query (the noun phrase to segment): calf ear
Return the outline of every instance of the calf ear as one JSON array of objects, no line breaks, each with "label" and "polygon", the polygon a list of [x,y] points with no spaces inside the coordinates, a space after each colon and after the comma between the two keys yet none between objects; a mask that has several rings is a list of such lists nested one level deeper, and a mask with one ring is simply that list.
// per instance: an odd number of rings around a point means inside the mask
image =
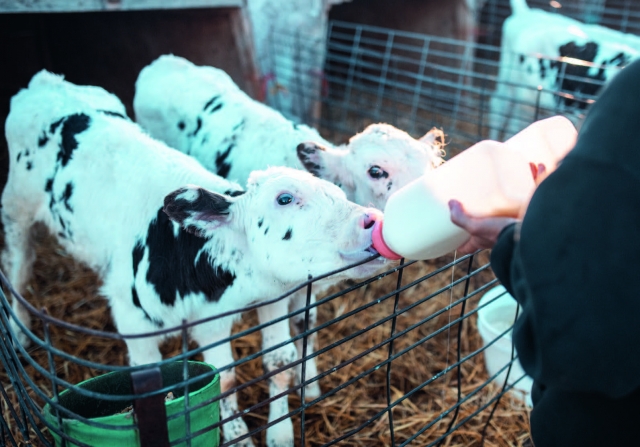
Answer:
[{"label": "calf ear", "polygon": [[430,155],[432,167],[436,167],[444,163],[444,159],[445,153],[444,149],[445,143],[445,135],[443,131],[434,127],[432,129],[419,139],[419,141],[429,146],[428,153]]},{"label": "calf ear", "polygon": [[200,187],[188,185],[173,192],[166,196],[164,200],[164,211],[170,219],[181,225],[182,228],[200,237],[209,237],[215,229],[229,221],[230,208],[232,204],[225,196]]},{"label": "calf ear", "polygon": [[434,127],[418,140],[424,143],[430,145],[435,145],[444,146],[444,135],[443,131]]},{"label": "calf ear", "polygon": [[326,152],[326,148],[314,142],[302,142],[297,147],[297,155],[305,169],[315,176],[322,178],[326,170],[326,164],[325,160]]}]

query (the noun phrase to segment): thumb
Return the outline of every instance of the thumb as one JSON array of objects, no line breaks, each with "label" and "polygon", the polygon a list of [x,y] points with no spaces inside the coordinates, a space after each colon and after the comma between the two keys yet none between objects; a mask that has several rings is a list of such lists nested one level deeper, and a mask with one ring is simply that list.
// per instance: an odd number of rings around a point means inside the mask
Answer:
[{"label": "thumb", "polygon": [[451,214],[451,221],[455,224],[461,227],[465,228],[470,222],[470,217],[465,213],[463,205],[458,201],[453,199],[448,202],[448,204]]}]

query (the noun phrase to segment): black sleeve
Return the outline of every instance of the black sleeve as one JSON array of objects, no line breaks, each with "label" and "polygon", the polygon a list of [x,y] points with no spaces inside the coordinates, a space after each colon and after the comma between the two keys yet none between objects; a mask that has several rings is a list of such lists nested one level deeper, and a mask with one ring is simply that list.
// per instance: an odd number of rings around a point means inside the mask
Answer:
[{"label": "black sleeve", "polygon": [[[540,185],[533,197],[523,221],[518,243],[502,238],[495,254],[497,274],[505,277],[523,309],[514,331],[514,339],[522,365],[533,378],[543,384],[568,391],[597,392],[617,399],[640,387],[640,295],[637,287],[640,249],[640,179],[631,172],[619,166],[577,157],[568,157],[562,165]],[[509,266],[500,264],[510,256]]]},{"label": "black sleeve", "polygon": [[515,238],[518,224],[514,223],[504,228],[499,235],[496,244],[492,250],[491,255],[491,266],[496,276],[512,296],[514,295],[511,282],[511,276],[510,272],[515,244]]}]

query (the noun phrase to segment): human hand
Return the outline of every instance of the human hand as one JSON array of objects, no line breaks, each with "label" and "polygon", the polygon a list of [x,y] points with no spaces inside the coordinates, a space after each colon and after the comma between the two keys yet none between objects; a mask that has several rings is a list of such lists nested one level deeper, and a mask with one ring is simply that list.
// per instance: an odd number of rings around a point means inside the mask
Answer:
[{"label": "human hand", "polygon": [[492,248],[495,244],[499,235],[503,228],[510,224],[519,220],[511,217],[477,217],[467,214],[462,204],[456,200],[450,200],[448,203],[450,209],[452,222],[466,231],[471,235],[470,239],[456,250],[462,254],[472,253],[479,249],[483,249]]}]

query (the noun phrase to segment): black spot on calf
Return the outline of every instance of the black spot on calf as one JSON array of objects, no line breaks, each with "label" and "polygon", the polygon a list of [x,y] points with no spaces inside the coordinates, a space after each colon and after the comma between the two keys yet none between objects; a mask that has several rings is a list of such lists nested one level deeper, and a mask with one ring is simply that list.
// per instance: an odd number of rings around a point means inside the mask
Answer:
[{"label": "black spot on calf", "polygon": [[200,117],[198,117],[196,121],[196,127],[192,133],[187,136],[193,137],[196,136],[199,131],[200,131],[202,124],[202,118]]},{"label": "black spot on calf", "polygon": [[620,52],[615,56],[608,61],[610,65],[618,66],[619,67],[623,67],[627,65],[628,64],[630,60],[630,56],[624,53]]},{"label": "black spot on calf", "polygon": [[242,195],[246,193],[246,191],[240,190],[233,191],[229,190],[226,190],[224,194],[229,196],[232,197],[237,197]]},{"label": "black spot on calf", "polygon": [[540,77],[541,79],[545,79],[546,75],[546,62],[543,58],[539,59],[539,63]]},{"label": "black spot on calf", "polygon": [[91,119],[88,115],[81,113],[70,115],[64,120],[62,127],[61,136],[60,150],[58,154],[58,159],[61,163],[63,167],[69,162],[72,157],[73,152],[78,146],[78,142],[75,138],[77,134],[81,133],[88,129],[91,121]]},{"label": "black spot on calf", "polygon": [[118,112],[116,112],[108,110],[99,109],[98,112],[102,113],[108,116],[116,117],[128,120],[128,118],[124,115]]},{"label": "black spot on calf", "polygon": [[71,206],[70,205],[69,201],[73,192],[73,184],[70,182],[66,184],[65,189],[60,199],[64,204],[66,208],[69,212],[73,212],[73,210]]},{"label": "black spot on calf", "polygon": [[134,279],[137,275],[137,273],[139,265],[143,257],[144,253],[144,246],[140,240],[139,239],[133,249],[132,254],[133,265]]},{"label": "black spot on calf", "polygon": [[292,234],[292,230],[293,229],[289,228],[282,239],[284,240],[288,240],[291,239]]},{"label": "black spot on calf", "polygon": [[28,161],[26,164],[26,168],[27,170],[31,170],[33,166],[33,165],[31,161]]},{"label": "black spot on calf", "polygon": [[65,118],[64,117],[54,122],[50,125],[49,130],[50,133],[54,133]]},{"label": "black spot on calf", "polygon": [[212,108],[207,113],[212,114],[219,110],[223,107],[223,103],[219,102],[218,101],[220,97],[220,95],[216,95],[210,99],[205,105],[203,109],[203,111],[208,111],[206,110],[210,107]]},{"label": "black spot on calf", "polygon": [[216,166],[217,174],[224,178],[228,177],[231,167],[231,163],[225,162],[234,146],[233,142],[227,148],[224,152],[217,154],[215,162]]},{"label": "black spot on calf", "polygon": [[204,111],[206,111],[208,107],[209,107],[215,102],[218,100],[220,95],[215,95],[204,105],[203,110]]},{"label": "black spot on calf", "polygon": [[180,130],[184,130],[186,126],[184,122],[182,121],[180,121],[177,126],[178,126],[179,131]]},{"label": "black spot on calf", "polygon": [[132,300],[134,305],[142,310],[145,318],[146,319],[155,325],[160,328],[164,328],[164,322],[151,317],[142,306],[140,302],[138,294],[134,285],[132,288]]},{"label": "black spot on calf", "polygon": [[[568,63],[564,63],[564,67],[560,63],[556,82],[561,90],[577,94],[589,95],[593,95],[597,94],[605,80],[604,68],[600,68],[595,75],[589,75],[589,71],[592,67]],[[595,42],[588,42],[583,45],[578,45],[573,41],[559,47],[559,56],[573,58],[589,62],[594,62],[597,56],[599,49],[599,45]],[[573,105],[574,101],[571,97],[562,97],[558,96],[557,101],[564,101],[567,106]],[[578,105],[581,110],[587,107],[586,102],[580,101]]]},{"label": "black spot on calf", "polygon": [[263,224],[264,219],[262,218],[261,217],[258,221],[258,228],[262,228],[261,227]]},{"label": "black spot on calf", "polygon": [[[153,286],[163,304],[170,306],[174,305],[177,294],[182,297],[191,293],[204,293],[209,301],[217,302],[226,289],[233,284],[236,276],[218,266],[214,268],[210,262],[208,254],[203,249],[207,239],[196,236],[181,229],[174,237],[174,224],[160,209],[155,220],[149,225],[146,242],[149,255],[149,269],[145,278]],[[136,253],[134,248],[134,258]]]},{"label": "black spot on calf", "polygon": [[49,139],[45,132],[43,132],[39,138],[38,141],[38,147],[42,147],[45,146]]}]

